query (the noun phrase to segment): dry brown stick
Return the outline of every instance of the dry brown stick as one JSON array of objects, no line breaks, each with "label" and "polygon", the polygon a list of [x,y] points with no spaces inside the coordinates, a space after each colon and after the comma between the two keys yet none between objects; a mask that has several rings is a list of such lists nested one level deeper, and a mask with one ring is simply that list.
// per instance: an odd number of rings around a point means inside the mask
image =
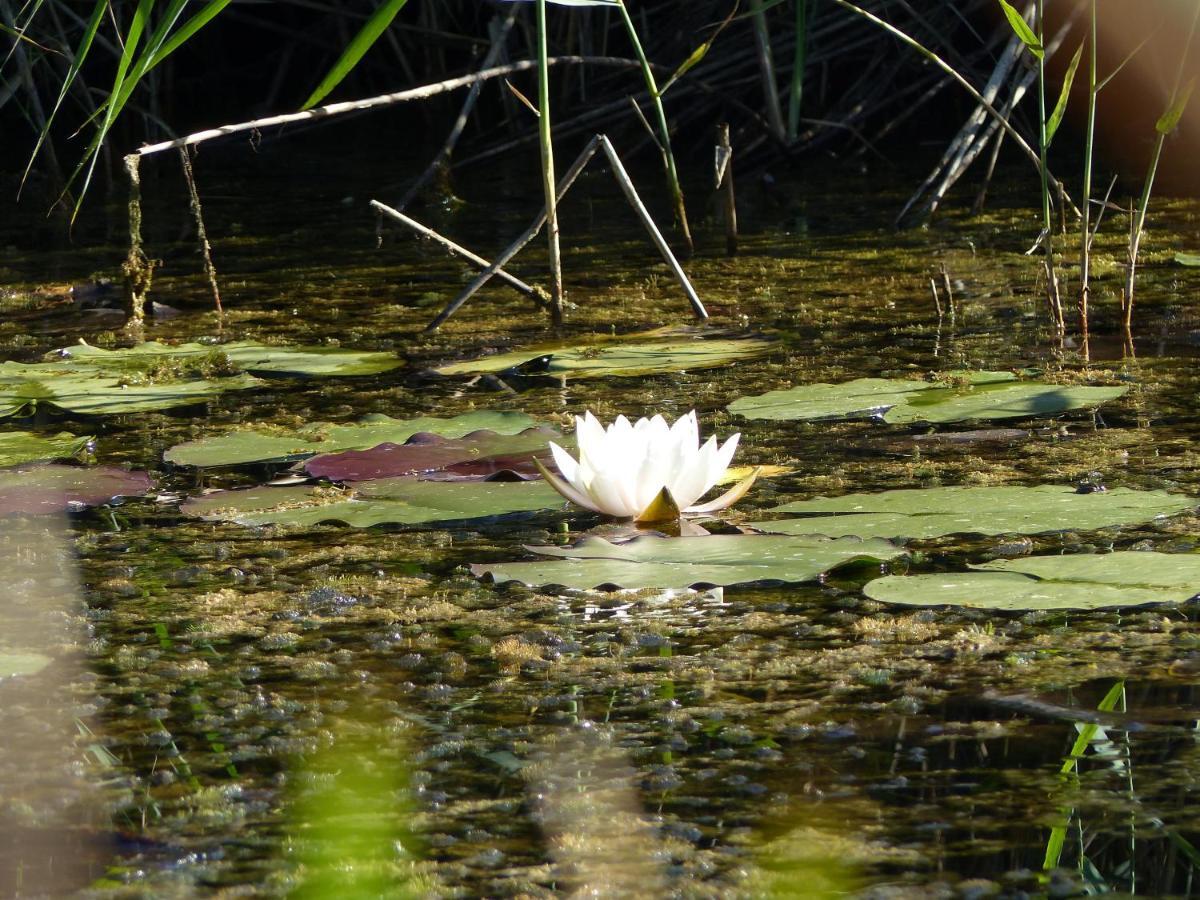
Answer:
[{"label": "dry brown stick", "polygon": [[[200,131],[177,139],[144,146],[134,152],[140,157],[180,147],[193,145],[226,135],[293,123],[311,121],[351,112],[362,111],[414,100],[422,100],[490,79],[504,76],[537,67],[537,60],[524,60],[518,62],[398,92],[352,101],[340,102],[300,112],[271,116]],[[636,60],[607,57],[559,56],[548,59],[549,64],[586,64],[634,68],[641,64]]]},{"label": "dry brown stick", "polygon": [[189,148],[181,146],[180,153],[184,176],[189,190],[190,208],[196,223],[198,240],[203,260],[204,269],[214,301],[219,320],[223,320],[224,314],[217,279],[217,274],[212,260],[211,247],[206,231],[197,187],[195,183]]},{"label": "dry brown stick", "polygon": [[[370,200],[370,206],[380,213],[408,227],[422,236],[435,241],[448,250],[468,260],[482,269],[486,269],[491,266],[490,262],[401,212],[378,201]],[[544,306],[548,301],[548,297],[544,291],[536,287],[531,286],[501,268],[497,268],[495,275],[522,293],[534,299],[539,305]]]},{"label": "dry brown stick", "polygon": [[737,255],[738,243],[737,218],[733,174],[733,155],[730,138],[730,128],[728,123],[721,123],[718,127],[718,142],[716,150],[716,190],[725,189],[724,196],[726,245],[727,256]]},{"label": "dry brown stick", "polygon": [[689,300],[696,317],[702,321],[709,319],[707,311],[673,253],[642,202],[617,153],[608,138],[599,134],[598,140],[608,159],[613,172],[627,200],[644,225],[652,240],[677,278]]},{"label": "dry brown stick", "polygon": [[[545,224],[547,217],[547,212],[544,206],[533,223],[433,319],[425,329],[426,333],[436,330],[510,260],[534,238]],[[572,185],[599,147],[599,136],[595,136],[588,143],[558,183],[556,193],[559,200]]]},{"label": "dry brown stick", "polygon": [[950,310],[952,323],[954,322],[956,315],[954,298],[951,281],[945,263],[940,263],[940,271],[942,283]]}]

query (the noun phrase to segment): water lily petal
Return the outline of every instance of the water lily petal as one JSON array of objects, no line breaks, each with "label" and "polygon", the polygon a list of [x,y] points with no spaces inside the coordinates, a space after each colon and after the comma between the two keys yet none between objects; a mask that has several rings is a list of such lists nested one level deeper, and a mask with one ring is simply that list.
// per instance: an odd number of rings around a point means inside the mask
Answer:
[{"label": "water lily petal", "polygon": [[586,509],[598,512],[605,512],[594,504],[591,499],[581,492],[550,471],[540,460],[534,458],[533,462],[535,466],[549,485],[567,500]]},{"label": "water lily petal", "polygon": [[603,471],[596,473],[587,485],[587,493],[594,503],[604,512],[617,517],[631,517],[641,511],[625,491],[624,474],[620,472]]},{"label": "water lily petal", "polygon": [[683,512],[691,514],[705,514],[715,512],[729,507],[742,498],[749,490],[763,469],[761,466],[756,468],[745,478],[715,499],[704,504],[685,508]]},{"label": "water lily petal", "polygon": [[740,433],[735,433],[726,440],[717,453],[709,472],[709,487],[717,483],[728,468],[731,462],[740,440]]},{"label": "water lily petal", "polygon": [[710,437],[696,454],[691,456],[680,470],[675,473],[669,485],[672,494],[683,509],[696,502],[711,486],[709,479],[709,472],[713,466],[713,461],[717,454],[716,437]]},{"label": "water lily petal", "polygon": [[580,465],[570,454],[557,444],[551,441],[549,446],[556,465],[563,478],[569,483],[574,484],[578,483],[580,472]]}]

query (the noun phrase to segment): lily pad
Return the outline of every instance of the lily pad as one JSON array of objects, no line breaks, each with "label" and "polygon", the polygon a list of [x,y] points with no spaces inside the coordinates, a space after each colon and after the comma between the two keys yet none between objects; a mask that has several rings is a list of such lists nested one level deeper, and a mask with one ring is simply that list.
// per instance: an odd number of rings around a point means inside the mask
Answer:
[{"label": "lily pad", "polygon": [[354,376],[378,374],[404,366],[404,361],[391,352],[349,351],[338,348],[270,345],[247,341],[220,344],[187,343],[176,345],[148,342],[125,348],[109,350],[84,344],[55,351],[48,355],[48,359],[68,361],[72,366],[90,366],[109,372],[121,373],[155,368],[197,365],[221,365],[224,361],[238,370],[263,373],[312,376]]},{"label": "lily pad", "polygon": [[724,339],[674,338],[669,339],[596,342],[512,352],[442,366],[433,370],[442,375],[473,375],[510,372],[527,376],[560,376],[574,379],[681,372],[712,368],[762,356],[775,346],[773,342],[759,338],[728,338]]},{"label": "lily pad", "polygon": [[1200,254],[1181,252],[1177,252],[1174,257],[1174,260],[1177,264],[1188,267],[1200,267]]},{"label": "lily pad", "polygon": [[45,514],[78,507],[101,505],[119,496],[134,496],[146,493],[154,485],[149,475],[143,472],[107,466],[84,467],[47,464],[0,470],[0,516]]},{"label": "lily pad", "polygon": [[354,482],[444,470],[457,464],[460,470],[459,477],[484,477],[525,464],[532,468],[531,460],[536,456],[549,459],[548,440],[562,440],[558,432],[546,427],[535,427],[514,435],[503,435],[490,431],[473,432],[461,438],[451,439],[426,432],[416,434],[404,444],[384,443],[366,450],[352,450],[321,455],[307,461],[304,467],[310,475],[340,482]]},{"label": "lily pad", "polygon": [[840,384],[811,384],[738,399],[727,405],[730,412],[751,419],[820,421],[825,420],[879,418],[891,424],[921,422],[936,423],[1050,416],[1074,409],[1094,407],[1125,394],[1128,386],[1085,386],[1050,384],[1036,381],[1018,381],[1011,372],[984,372],[962,373],[952,384],[898,379],[863,378]]},{"label": "lily pad", "polygon": [[89,436],[79,436],[66,432],[48,436],[27,432],[0,433],[0,466],[10,466],[30,462],[58,459],[68,459],[76,456],[84,450],[93,438]]},{"label": "lily pad", "polygon": [[759,582],[806,583],[839,566],[862,560],[889,560],[905,551],[884,540],[832,539],[810,536],[748,535],[719,535],[669,538],[645,535],[623,543],[613,543],[591,535],[569,547],[527,547],[531,552],[560,559],[471,565],[472,574],[489,576],[497,582],[518,581],[531,585],[559,585],[572,588],[589,588],[612,585],[624,588],[681,588],[697,586],[726,586]]},{"label": "lily pad", "polygon": [[545,482],[439,482],[402,477],[363,482],[350,492],[308,486],[266,487],[218,492],[186,501],[180,508],[186,515],[209,520],[226,520],[247,526],[276,525],[305,527],[327,522],[340,522],[360,529],[382,524],[418,524],[443,521],[483,519],[564,507],[564,500]]},{"label": "lily pad", "polygon": [[1080,493],[1070,486],[1042,485],[1031,487],[1009,486],[909,489],[798,501],[773,508],[770,512],[800,514],[803,518],[749,523],[755,528],[774,533],[922,539],[952,534],[1033,534],[1071,529],[1086,530],[1137,523],[1190,510],[1200,505],[1196,498],[1159,491],[1141,491],[1119,488],[1098,492]]},{"label": "lily pad", "polygon": [[345,424],[316,423],[288,433],[271,432],[258,429],[235,430],[221,435],[178,444],[165,452],[164,460],[175,465],[211,468],[267,462],[278,463],[295,462],[320,453],[373,447],[386,442],[403,443],[419,432],[435,433],[447,438],[457,438],[479,430],[488,430],[501,434],[516,434],[536,425],[536,421],[524,413],[501,411],[476,411],[449,418],[423,417],[401,420],[384,415],[369,415],[357,423]]},{"label": "lily pad", "polygon": [[201,378],[190,380],[167,379],[156,382],[140,382],[127,376],[104,374],[96,368],[75,367],[67,363],[45,363],[25,364],[9,361],[0,364],[0,418],[34,410],[40,405],[50,405],[71,413],[94,415],[132,413],[159,410],[203,402],[229,390],[240,390],[259,386],[263,382],[247,374],[209,379]]},{"label": "lily pad", "polygon": [[1139,606],[1162,603],[1181,603],[1195,596],[1200,588],[1200,555],[1124,551],[1107,554],[1081,554],[999,560],[971,567],[974,572],[882,577],[868,583],[863,590],[868,596],[881,602],[920,606],[958,606],[1005,611],[1057,609],[1092,609]]},{"label": "lily pad", "polygon": [[39,653],[33,652],[11,651],[0,650],[0,680],[10,677],[35,674],[45,668],[52,662],[51,658]]}]

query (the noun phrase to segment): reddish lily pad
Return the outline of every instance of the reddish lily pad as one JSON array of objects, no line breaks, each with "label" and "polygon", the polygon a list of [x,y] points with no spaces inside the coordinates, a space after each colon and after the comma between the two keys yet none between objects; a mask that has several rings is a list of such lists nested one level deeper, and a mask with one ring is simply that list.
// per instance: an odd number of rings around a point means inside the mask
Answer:
[{"label": "reddish lily pad", "polygon": [[455,466],[454,477],[482,480],[499,472],[523,466],[531,468],[533,457],[549,458],[548,440],[562,440],[556,431],[542,426],[525,430],[515,435],[506,435],[487,430],[477,431],[460,438],[448,438],[426,432],[416,434],[403,444],[386,442],[367,450],[351,450],[317,456],[305,462],[305,469],[310,475],[340,482],[357,482],[390,477],[441,472]]},{"label": "reddish lily pad", "polygon": [[104,504],[117,497],[142,495],[154,486],[148,473],[107,466],[84,467],[49,464],[0,470],[0,516],[15,515],[36,515]]}]

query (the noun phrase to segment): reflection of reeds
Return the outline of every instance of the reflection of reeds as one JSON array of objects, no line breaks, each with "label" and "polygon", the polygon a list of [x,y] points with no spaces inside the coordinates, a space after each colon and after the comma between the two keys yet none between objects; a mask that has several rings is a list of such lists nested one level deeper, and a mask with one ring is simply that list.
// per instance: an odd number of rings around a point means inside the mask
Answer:
[{"label": "reflection of reeds", "polygon": [[632,769],[623,755],[591,730],[573,730],[560,733],[545,743],[546,761],[527,770],[530,792],[537,804],[538,814],[560,877],[571,886],[570,897],[652,897],[665,895],[664,857],[657,832],[642,811],[632,784]]},{"label": "reflection of reeds", "polygon": [[347,724],[338,729],[334,743],[299,764],[292,776],[295,797],[289,841],[296,849],[301,864],[293,897],[310,899],[370,897],[413,898],[434,895],[429,879],[419,870],[411,827],[412,811],[407,792],[407,770],[401,757],[403,750],[393,739],[384,739],[382,727],[369,725],[355,732]]},{"label": "reflection of reeds", "polygon": [[[103,872],[109,853],[106,817],[88,783],[82,761],[102,754],[86,725],[77,724],[75,705],[83,667],[75,653],[84,635],[78,618],[80,591],[65,518],[46,516],[34,520],[0,519],[0,835],[0,896],[63,896],[82,888]],[[15,669],[25,673],[10,677]]]}]

